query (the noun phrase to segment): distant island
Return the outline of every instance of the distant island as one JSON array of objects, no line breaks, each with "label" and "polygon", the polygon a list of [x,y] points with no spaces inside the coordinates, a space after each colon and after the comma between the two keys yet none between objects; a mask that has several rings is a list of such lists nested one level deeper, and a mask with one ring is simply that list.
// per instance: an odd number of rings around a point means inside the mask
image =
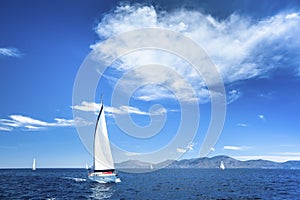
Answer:
[{"label": "distant island", "polygon": [[188,159],[178,160],[180,161],[169,160],[156,164],[151,163],[147,162],[143,162],[138,160],[133,160],[125,161],[120,163],[116,163],[116,167],[120,169],[132,169],[130,168],[139,169],[157,169],[163,166],[167,168],[182,168],[180,169],[188,168],[211,169],[215,168],[219,168],[221,162],[222,160],[226,168],[227,169],[243,168],[266,169],[300,169],[300,161],[293,161],[281,162],[283,163],[259,159],[260,160],[253,160],[241,161],[228,156],[222,155],[221,156],[217,156],[209,158],[208,157]]}]

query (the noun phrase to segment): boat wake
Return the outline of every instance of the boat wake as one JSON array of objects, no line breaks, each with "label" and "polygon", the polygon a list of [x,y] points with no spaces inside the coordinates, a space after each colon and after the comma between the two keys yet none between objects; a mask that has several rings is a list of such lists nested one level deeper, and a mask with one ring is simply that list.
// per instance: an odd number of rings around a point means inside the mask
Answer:
[{"label": "boat wake", "polygon": [[67,177],[63,177],[63,179],[74,180],[72,181],[79,182],[84,182],[87,180],[83,178]]}]

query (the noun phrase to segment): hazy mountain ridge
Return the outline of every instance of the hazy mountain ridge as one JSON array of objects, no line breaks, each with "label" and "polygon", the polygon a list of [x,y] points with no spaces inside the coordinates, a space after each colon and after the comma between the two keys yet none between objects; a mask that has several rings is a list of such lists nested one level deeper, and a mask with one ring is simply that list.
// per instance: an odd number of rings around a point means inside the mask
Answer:
[{"label": "hazy mountain ridge", "polygon": [[280,163],[261,159],[257,160],[253,160],[241,161],[227,156],[221,155],[223,156],[217,156],[210,158],[206,157],[200,158],[187,159],[176,161],[169,160],[156,164],[152,164],[148,162],[144,162],[136,160],[131,160],[119,163],[116,163],[116,168],[122,169],[123,168],[127,168],[150,169],[152,166],[154,170],[155,169],[164,167],[169,168],[198,168],[207,169],[214,168],[218,168],[222,160],[226,168],[259,168],[264,169],[262,168],[275,169],[300,169],[300,161],[289,161]]}]

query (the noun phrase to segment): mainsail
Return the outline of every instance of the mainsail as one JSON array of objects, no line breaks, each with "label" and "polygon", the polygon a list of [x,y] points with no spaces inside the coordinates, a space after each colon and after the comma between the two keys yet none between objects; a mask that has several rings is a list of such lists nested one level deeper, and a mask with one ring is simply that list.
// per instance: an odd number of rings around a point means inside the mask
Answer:
[{"label": "mainsail", "polygon": [[101,103],[101,106],[96,125],[95,129],[94,140],[94,170],[95,172],[99,171],[114,170],[114,165],[108,137],[106,122],[104,112],[103,103]]}]

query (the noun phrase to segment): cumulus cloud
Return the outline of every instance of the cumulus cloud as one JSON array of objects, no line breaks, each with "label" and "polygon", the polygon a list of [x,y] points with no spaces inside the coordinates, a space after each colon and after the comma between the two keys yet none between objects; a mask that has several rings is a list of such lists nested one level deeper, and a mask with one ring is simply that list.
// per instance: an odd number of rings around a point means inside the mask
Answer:
[{"label": "cumulus cloud", "polygon": [[[287,66],[283,64],[288,62],[290,67],[299,68],[299,60],[294,56],[281,56],[287,52],[292,52],[296,55],[299,50],[300,41],[298,34],[300,31],[300,20],[299,13],[279,13],[275,15],[261,19],[254,19],[236,14],[232,14],[226,19],[218,19],[210,15],[204,14],[198,11],[182,9],[170,12],[160,12],[151,6],[137,6],[123,5],[117,7],[115,10],[105,16],[94,29],[101,39],[105,39],[117,34],[141,28],[150,27],[155,27],[164,28],[179,32],[190,38],[204,48],[217,67],[225,83],[230,84],[238,81],[266,75],[272,69]],[[178,94],[182,94],[181,99],[188,100],[192,97],[184,92],[186,88],[192,86],[198,98],[202,102],[207,102],[211,94],[208,90],[202,78],[184,61],[173,55],[169,55],[164,52],[151,50],[141,50],[123,56],[120,61],[113,64],[112,67],[121,73],[123,73],[138,66],[151,63],[158,63],[164,65],[169,66],[188,81],[190,85],[186,84],[182,79],[178,79],[163,68],[156,72],[157,78],[151,75],[155,72],[150,68],[140,73],[133,73],[125,80],[126,85],[147,82],[150,77],[167,87],[175,90]],[[169,98],[175,98],[175,96],[156,86],[152,85],[136,94],[136,98],[147,101],[151,100]],[[232,103],[241,96],[241,92],[232,89],[229,93],[228,103]],[[96,50],[97,44],[90,46]],[[159,36],[153,40],[159,40]],[[157,92],[149,93],[154,90]]]},{"label": "cumulus cloud", "polygon": [[36,119],[31,118],[31,117],[20,115],[12,115],[8,117],[11,119],[0,119],[0,131],[11,131],[15,129],[19,129],[26,130],[34,131],[44,129],[50,127],[69,127],[74,126],[75,122],[75,121],[80,125],[84,126],[86,125],[90,125],[90,123],[86,122],[85,121],[81,119],[77,119],[73,120],[74,119],[68,119],[56,118],[55,117],[54,122],[48,122]]},{"label": "cumulus cloud", "polygon": [[20,57],[22,55],[20,51],[18,49],[14,48],[0,48],[0,56],[16,57]]}]

